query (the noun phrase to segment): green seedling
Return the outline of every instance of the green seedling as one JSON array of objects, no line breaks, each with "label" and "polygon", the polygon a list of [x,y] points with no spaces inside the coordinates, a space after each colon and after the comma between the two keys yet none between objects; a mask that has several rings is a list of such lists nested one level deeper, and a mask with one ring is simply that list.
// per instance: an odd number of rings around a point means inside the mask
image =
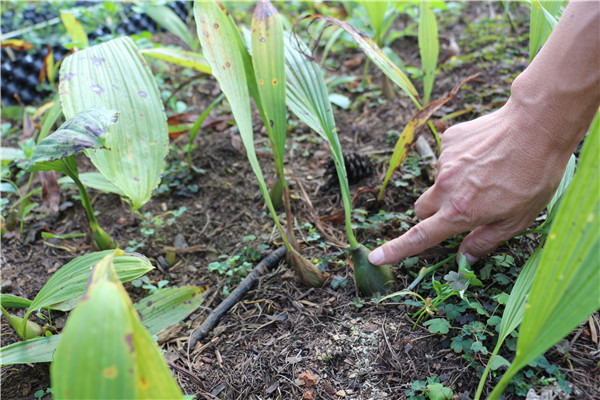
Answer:
[{"label": "green seedling", "polygon": [[326,87],[321,70],[317,64],[304,57],[305,47],[298,47],[289,36],[286,40],[286,46],[287,90],[286,94],[288,107],[297,117],[308,125],[329,143],[332,156],[338,177],[344,210],[346,234],[349,242],[355,273],[356,282],[363,295],[371,296],[377,293],[384,294],[395,287],[395,279],[389,266],[375,266],[368,261],[369,250],[358,242],[353,232],[351,219],[352,207],[350,192],[342,151],[328,97]]},{"label": "green seedling", "polygon": [[[293,221],[283,167],[283,157],[285,148],[286,126],[285,110],[286,80],[283,47],[283,31],[280,16],[269,2],[260,0],[254,14],[251,37],[253,57],[249,55],[245,44],[233,20],[219,4],[212,2],[194,2],[194,13],[197,24],[198,34],[205,56],[210,65],[211,69],[230,105],[252,168],[257,178],[262,195],[286,246],[288,260],[303,283],[312,286],[320,286],[326,281],[327,276],[301,255],[293,231]],[[284,231],[279,221],[273,202],[266,185],[255,151],[249,97],[251,93],[264,122],[272,145],[277,176],[275,187],[281,184],[288,229]]]},{"label": "green seedling", "polygon": [[106,149],[108,127],[117,121],[119,113],[115,111],[105,109],[101,107],[94,107],[82,111],[64,123],[52,134],[41,141],[32,156],[28,169],[33,172],[40,171],[55,171],[63,173],[71,178],[77,185],[81,198],[82,203],[87,215],[94,242],[100,250],[115,248],[116,244],[112,239],[98,224],[87,190],[78,177],[78,173],[74,154],[86,149]]}]

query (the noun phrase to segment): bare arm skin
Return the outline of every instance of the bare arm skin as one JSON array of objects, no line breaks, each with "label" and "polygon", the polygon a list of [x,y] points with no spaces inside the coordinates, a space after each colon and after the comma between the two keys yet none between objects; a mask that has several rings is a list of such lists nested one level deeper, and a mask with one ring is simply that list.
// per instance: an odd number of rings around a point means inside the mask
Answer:
[{"label": "bare arm skin", "polygon": [[470,231],[459,248],[471,265],[504,242],[527,228],[549,201],[559,184],[570,156],[587,131],[600,104],[600,1],[585,2],[573,0],[568,4],[553,33],[529,66],[513,83],[509,100],[502,108],[490,114],[450,128],[443,135],[436,182],[415,202],[415,214],[423,220],[401,236],[384,244],[370,253],[369,260],[376,265],[392,263],[421,252],[456,234]]}]

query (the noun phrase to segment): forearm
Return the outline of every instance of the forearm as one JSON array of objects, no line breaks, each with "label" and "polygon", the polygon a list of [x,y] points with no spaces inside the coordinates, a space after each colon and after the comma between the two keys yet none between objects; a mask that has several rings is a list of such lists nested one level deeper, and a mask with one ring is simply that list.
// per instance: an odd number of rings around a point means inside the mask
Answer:
[{"label": "forearm", "polygon": [[512,88],[511,100],[521,109],[536,120],[544,129],[558,148],[570,153],[585,134],[600,104],[600,2],[594,1],[589,2],[571,1],[567,6],[553,33],[529,66],[514,82]]}]

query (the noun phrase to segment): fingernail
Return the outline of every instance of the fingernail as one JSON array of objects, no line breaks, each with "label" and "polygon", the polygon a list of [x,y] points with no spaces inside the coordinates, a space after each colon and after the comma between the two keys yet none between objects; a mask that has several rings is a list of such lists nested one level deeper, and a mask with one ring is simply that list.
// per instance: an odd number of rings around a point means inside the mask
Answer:
[{"label": "fingernail", "polygon": [[370,262],[377,265],[382,264],[383,264],[384,258],[384,253],[382,249],[380,248],[376,248],[376,249],[371,252],[370,252],[368,257]]},{"label": "fingernail", "polygon": [[473,265],[477,262],[479,258],[465,253],[464,255],[466,260],[468,263],[468,264],[472,266]]}]

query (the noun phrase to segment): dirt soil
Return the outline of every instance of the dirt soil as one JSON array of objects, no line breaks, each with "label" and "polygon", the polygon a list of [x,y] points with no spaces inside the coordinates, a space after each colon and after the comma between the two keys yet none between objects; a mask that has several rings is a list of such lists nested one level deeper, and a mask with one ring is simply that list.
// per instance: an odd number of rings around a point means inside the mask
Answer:
[{"label": "dirt soil", "polygon": [[[187,134],[173,140],[170,168],[164,176],[171,193],[155,195],[142,210],[154,217],[185,206],[186,211],[171,224],[161,227],[136,250],[150,258],[156,268],[148,274],[151,281],[168,280],[168,286],[190,284],[209,285],[204,305],[182,323],[159,334],[159,343],[183,392],[206,399],[404,399],[412,382],[435,376],[454,391],[454,399],[472,399],[487,356],[468,361],[451,349],[448,337],[431,333],[420,323],[415,327],[410,315],[417,309],[402,303],[375,304],[368,299],[358,302],[341,218],[342,203],[335,185],[328,185],[327,163],[330,158],[328,146],[300,123],[291,124],[286,167],[296,221],[296,233],[307,259],[320,263],[340,284],[311,289],[300,284],[284,260],[261,279],[222,319],[216,327],[188,353],[187,344],[189,335],[224,298],[223,289],[237,284],[207,267],[221,255],[238,255],[245,247],[256,249],[262,244],[261,259],[282,244],[267,211],[242,147],[227,106],[222,104],[210,114],[214,122],[196,137],[193,164],[203,173],[188,173],[175,167],[186,159]],[[394,143],[386,139],[389,131],[400,131],[416,111],[406,96],[382,102],[380,91],[381,74],[371,67],[372,86],[364,93],[342,84],[333,90],[351,98],[353,110],[334,109],[343,150],[364,156],[373,164],[372,173],[351,186],[356,208],[364,209],[371,216],[382,210],[409,215],[405,220],[391,219],[372,228],[364,227],[356,230],[359,241],[374,248],[377,240],[390,240],[417,222],[410,212],[417,197],[432,183],[423,165],[421,174],[404,181],[402,170],[396,172],[380,204],[368,190],[381,186]],[[2,240],[2,291],[32,299],[53,273],[73,258],[94,250],[90,239],[42,240],[40,232],[67,233],[88,231],[84,210],[74,198],[75,189],[62,192],[61,210],[53,217],[36,213],[26,223],[22,239],[16,231]],[[446,126],[498,107],[507,97],[511,79],[526,66],[525,44],[514,40],[501,45],[517,61],[506,63],[474,57],[441,69],[434,86],[433,99],[444,97],[457,82],[478,71],[483,74],[464,88],[433,119],[441,132]],[[598,344],[585,324],[568,337],[570,358],[553,349],[545,356],[560,368],[574,389],[571,398],[599,398]],[[92,191],[92,199],[100,224],[124,247],[145,238],[141,233],[142,221],[119,197]],[[1,395],[3,399],[33,399],[35,392],[50,387],[49,364],[3,366]],[[467,44],[475,40],[467,27],[472,21],[502,13],[500,6],[492,7],[485,3],[474,3],[458,17],[442,21],[441,36],[455,39],[462,50],[475,53]],[[421,266],[436,263],[455,251],[461,237],[430,249],[410,268],[401,265],[394,268],[400,287],[407,287]],[[209,78],[198,80],[178,92],[176,96],[194,106],[190,114],[200,114],[219,92],[216,83]],[[493,254],[511,254],[520,267],[536,245],[535,236],[512,240]],[[364,59],[357,50],[347,50],[336,71],[329,74],[362,78]],[[255,121],[257,147],[265,176],[273,177],[271,154],[258,115]],[[407,65],[419,66],[416,37],[397,38],[393,47]],[[198,251],[179,254],[171,266],[164,259],[166,246],[195,246]],[[512,33],[505,22],[495,36],[496,42],[528,32],[526,25],[518,25],[518,33]],[[2,346],[18,340],[4,319],[2,323]],[[470,106],[476,110],[444,123],[438,118]],[[146,295],[147,291],[125,284],[134,301]],[[67,315],[53,311],[52,315],[58,330],[63,326]],[[409,20],[399,17],[396,28],[403,29]],[[499,378],[495,377],[486,385],[487,392]],[[457,267],[449,264],[438,275]],[[363,61],[355,65],[349,61],[356,57]],[[429,133],[425,134],[432,146],[436,146]],[[443,41],[441,55],[449,48]],[[85,159],[78,160],[85,170]]]}]

